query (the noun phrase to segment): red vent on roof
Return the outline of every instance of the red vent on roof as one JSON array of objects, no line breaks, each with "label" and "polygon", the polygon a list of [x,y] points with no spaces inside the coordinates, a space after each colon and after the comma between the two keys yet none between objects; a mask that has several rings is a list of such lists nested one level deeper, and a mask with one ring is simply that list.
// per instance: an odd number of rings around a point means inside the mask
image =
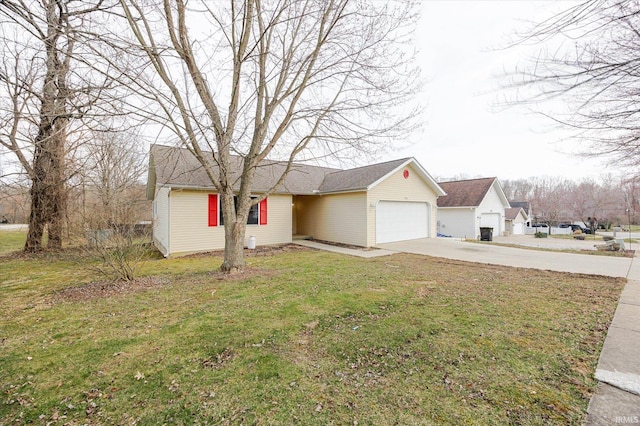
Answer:
[{"label": "red vent on roof", "polygon": [[406,179],[408,179],[409,175],[410,175],[409,170],[406,170],[406,168],[403,172],[403,177]]}]

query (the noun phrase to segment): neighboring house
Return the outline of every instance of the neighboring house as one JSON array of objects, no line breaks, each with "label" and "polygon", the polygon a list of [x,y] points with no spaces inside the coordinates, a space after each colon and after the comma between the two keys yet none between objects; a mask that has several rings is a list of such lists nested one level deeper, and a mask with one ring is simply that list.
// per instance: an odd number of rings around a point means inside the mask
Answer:
[{"label": "neighboring house", "polygon": [[524,235],[527,224],[528,216],[525,211],[522,207],[513,207],[505,209],[505,230],[508,235]]},{"label": "neighboring house", "polygon": [[444,182],[439,182],[440,187],[448,194],[438,199],[438,233],[459,238],[477,239],[480,235],[480,227],[492,227],[494,236],[503,235],[505,228],[505,209],[511,207],[496,177]]},{"label": "neighboring house", "polygon": [[[319,167],[303,164],[294,164],[286,179],[264,200],[251,210],[245,237],[255,236],[257,245],[278,244],[292,242],[294,235],[303,235],[321,240],[366,247],[374,246],[380,243],[436,236],[437,198],[446,194],[425,169],[412,157],[346,170]],[[224,245],[224,219],[221,214],[220,199],[201,165],[189,151],[155,144],[150,151],[147,197],[153,201],[153,241],[165,257],[176,254],[223,249]],[[287,165],[283,162],[266,161],[257,168],[253,188],[256,197],[262,195],[275,184]],[[241,157],[231,157],[238,174],[231,179],[238,187],[242,161]]]},{"label": "neighboring house", "polygon": [[531,222],[533,217],[531,207],[531,203],[528,201],[511,201],[510,199],[509,203],[512,208],[518,208],[518,207],[523,209],[527,218],[526,221],[526,226],[529,227],[533,224]]}]

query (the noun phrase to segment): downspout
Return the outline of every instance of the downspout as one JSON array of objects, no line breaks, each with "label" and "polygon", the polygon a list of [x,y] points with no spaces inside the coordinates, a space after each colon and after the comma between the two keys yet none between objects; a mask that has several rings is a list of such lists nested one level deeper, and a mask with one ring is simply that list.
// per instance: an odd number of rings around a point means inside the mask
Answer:
[{"label": "downspout", "polygon": [[167,252],[164,257],[169,258],[171,251],[171,201],[170,203],[171,198],[170,195],[172,191],[172,187],[169,187],[169,189],[167,195],[167,248]]},{"label": "downspout", "polygon": [[478,207],[474,207],[473,209],[474,227],[474,231],[473,229],[474,234],[473,239],[477,240],[480,236],[480,230],[479,230],[481,223],[481,219]]}]

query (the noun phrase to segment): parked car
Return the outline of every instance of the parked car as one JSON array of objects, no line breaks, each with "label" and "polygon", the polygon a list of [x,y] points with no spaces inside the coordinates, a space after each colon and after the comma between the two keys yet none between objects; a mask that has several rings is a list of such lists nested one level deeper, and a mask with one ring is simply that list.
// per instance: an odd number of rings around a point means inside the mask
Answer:
[{"label": "parked car", "polygon": [[560,228],[571,228],[571,231],[575,233],[578,230],[586,234],[591,234],[591,230],[588,228],[579,224],[573,223],[561,223],[557,226]]},{"label": "parked car", "polygon": [[578,230],[585,234],[591,234],[591,229],[588,228],[580,225],[578,224],[570,224],[570,226],[572,230],[572,232],[576,232]]}]

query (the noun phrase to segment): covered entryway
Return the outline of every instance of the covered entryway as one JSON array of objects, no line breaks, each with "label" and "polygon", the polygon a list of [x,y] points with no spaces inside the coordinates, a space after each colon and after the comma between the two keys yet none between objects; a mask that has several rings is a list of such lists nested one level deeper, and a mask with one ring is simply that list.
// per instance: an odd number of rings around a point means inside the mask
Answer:
[{"label": "covered entryway", "polygon": [[376,244],[430,237],[429,230],[430,207],[429,203],[417,202],[383,201],[379,201],[376,207]]}]

